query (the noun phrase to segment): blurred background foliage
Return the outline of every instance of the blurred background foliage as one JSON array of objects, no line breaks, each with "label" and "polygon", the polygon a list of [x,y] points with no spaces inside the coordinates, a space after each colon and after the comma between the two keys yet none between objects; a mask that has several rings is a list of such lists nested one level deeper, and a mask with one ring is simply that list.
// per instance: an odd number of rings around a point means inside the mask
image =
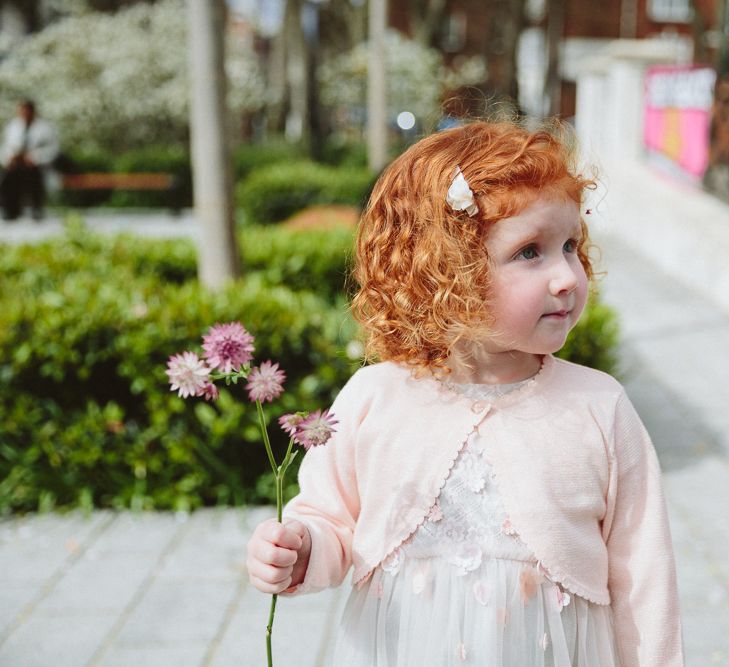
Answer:
[{"label": "blurred background foliage", "polygon": [[[152,4],[141,3],[126,7],[115,13],[67,8],[68,14],[23,39],[0,62],[0,88],[3,92],[0,108],[0,121],[6,121],[14,114],[16,101],[26,96],[37,99],[41,113],[60,128],[65,150],[91,150],[111,153],[146,147],[149,143],[187,146],[189,131],[187,18],[184,0],[161,0]],[[226,46],[226,73],[230,81],[228,102],[232,113],[238,115],[260,109],[266,104],[266,89],[259,59],[248,41],[229,36]]]}]

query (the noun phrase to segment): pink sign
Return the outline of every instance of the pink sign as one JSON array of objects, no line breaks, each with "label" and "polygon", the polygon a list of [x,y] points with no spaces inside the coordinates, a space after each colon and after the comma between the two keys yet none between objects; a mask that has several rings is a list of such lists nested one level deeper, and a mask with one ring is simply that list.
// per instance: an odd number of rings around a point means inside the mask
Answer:
[{"label": "pink sign", "polygon": [[710,117],[716,73],[711,67],[685,65],[687,66],[653,66],[647,70],[645,80],[644,144],[649,151],[669,160],[680,168],[682,172],[697,180],[702,177],[708,165]]}]

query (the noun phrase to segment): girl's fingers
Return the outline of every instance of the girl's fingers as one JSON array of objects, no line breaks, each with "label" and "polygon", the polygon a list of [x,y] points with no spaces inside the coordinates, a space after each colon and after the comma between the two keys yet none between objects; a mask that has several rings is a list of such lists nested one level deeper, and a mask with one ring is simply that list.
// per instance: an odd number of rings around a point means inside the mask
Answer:
[{"label": "girl's fingers", "polygon": [[251,581],[256,579],[267,584],[274,585],[280,584],[291,578],[292,568],[288,567],[281,568],[270,565],[255,560],[251,560],[247,563],[247,567]]},{"label": "girl's fingers", "polygon": [[291,567],[297,561],[298,555],[296,551],[279,547],[269,543],[262,543],[252,556],[261,562],[278,567]]},{"label": "girl's fingers", "polygon": [[293,530],[286,525],[280,523],[275,520],[270,520],[261,524],[261,535],[265,540],[269,541],[278,546],[283,548],[297,550],[301,548],[302,542],[302,538]]},{"label": "girl's fingers", "polygon": [[[309,537],[304,525],[297,521],[291,521],[284,525],[273,519],[259,524],[248,544],[247,568],[250,581],[259,591],[272,594],[282,592],[291,586],[294,567],[300,559],[299,552],[304,544],[304,537]],[[308,561],[308,550],[302,562]],[[298,574],[296,579],[302,579]]]},{"label": "girl's fingers", "polygon": [[271,594],[277,594],[287,589],[291,584],[291,577],[289,577],[281,583],[275,584],[271,584],[255,577],[251,576],[250,581],[256,589],[264,593]]}]

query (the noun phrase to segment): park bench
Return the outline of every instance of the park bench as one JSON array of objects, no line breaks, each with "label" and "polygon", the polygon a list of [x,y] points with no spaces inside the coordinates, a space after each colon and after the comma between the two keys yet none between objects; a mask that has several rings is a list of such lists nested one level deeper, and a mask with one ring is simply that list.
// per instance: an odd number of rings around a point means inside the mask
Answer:
[{"label": "park bench", "polygon": [[[91,173],[67,173],[62,175],[62,189],[67,190],[82,191],[87,190],[124,190],[147,191],[165,191],[172,192],[179,186],[173,175],[168,173],[113,173],[93,172]],[[180,208],[173,198],[170,208],[176,211]]]}]

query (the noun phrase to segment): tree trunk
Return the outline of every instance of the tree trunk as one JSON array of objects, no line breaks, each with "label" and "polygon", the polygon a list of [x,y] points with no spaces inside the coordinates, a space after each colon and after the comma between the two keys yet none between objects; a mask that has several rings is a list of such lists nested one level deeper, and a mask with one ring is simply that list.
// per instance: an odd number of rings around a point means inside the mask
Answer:
[{"label": "tree trunk", "polygon": [[500,107],[505,101],[515,108],[506,110],[509,114],[518,107],[518,85],[516,59],[519,37],[525,25],[524,12],[525,0],[492,0],[489,4],[490,9],[489,28],[485,49],[485,56],[489,72],[487,90],[489,94]]},{"label": "tree trunk", "polygon": [[266,65],[267,74],[266,78],[271,95],[271,100],[266,107],[266,122],[267,130],[274,133],[281,133],[285,128],[285,122],[288,104],[286,64],[287,58],[287,38],[286,23],[285,18],[282,26],[271,40],[271,46]]},{"label": "tree trunk", "polygon": [[716,9],[718,22],[718,29],[720,33],[720,42],[717,55],[717,64],[716,68],[718,77],[729,75],[729,0],[717,0],[717,5]]},{"label": "tree trunk", "polygon": [[226,81],[224,65],[225,10],[224,0],[188,0],[191,83],[191,132],[195,214],[201,226],[198,250],[198,275],[202,284],[211,289],[218,289],[239,275],[239,262],[234,231],[231,163],[229,151],[228,115],[226,101]]},{"label": "tree trunk", "polygon": [[384,36],[387,20],[387,5],[386,0],[369,0],[369,52],[368,59],[367,122],[368,166],[373,172],[380,172],[387,162],[387,122],[386,99],[386,79],[384,45]]},{"label": "tree trunk", "polygon": [[721,40],[717,52],[716,69],[717,77],[711,114],[709,158],[709,164],[703,179],[704,186],[714,194],[729,204],[729,3],[725,0],[719,0],[717,8],[718,28]]},{"label": "tree trunk", "polygon": [[289,104],[285,126],[285,132],[288,139],[298,142],[308,143],[309,111],[308,103],[309,99],[308,51],[302,27],[302,12],[303,0],[287,0],[283,30],[286,36],[287,49],[285,70]]},{"label": "tree trunk", "polygon": [[442,27],[446,11],[446,0],[411,0],[410,5],[410,20],[413,39],[423,46],[428,47],[435,47],[439,31]]},{"label": "tree trunk", "polygon": [[548,64],[545,80],[545,95],[548,105],[548,115],[556,115],[560,113],[561,97],[561,84],[559,70],[559,47],[563,36],[565,15],[565,0],[548,0],[547,39]]}]

